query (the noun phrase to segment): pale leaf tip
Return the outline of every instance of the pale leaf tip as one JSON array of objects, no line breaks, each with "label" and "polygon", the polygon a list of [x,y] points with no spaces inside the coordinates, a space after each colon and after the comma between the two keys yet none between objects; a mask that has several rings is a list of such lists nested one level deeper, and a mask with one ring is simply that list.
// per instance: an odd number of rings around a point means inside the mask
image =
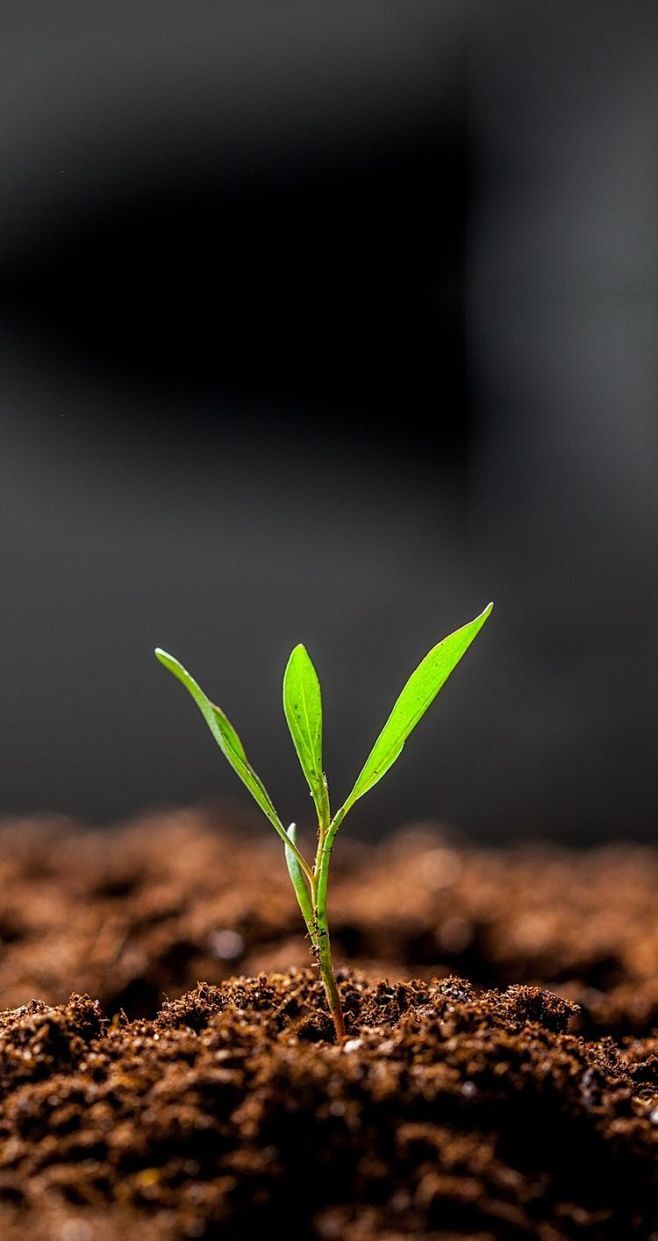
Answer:
[{"label": "pale leaf tip", "polygon": [[154,650],[154,654],[156,658],[163,666],[169,670],[177,663],[174,657],[162,648],[156,647]]},{"label": "pale leaf tip", "polygon": [[308,660],[308,654],[303,643],[298,643],[293,648],[291,652],[286,666],[285,673],[286,677],[298,660]]}]

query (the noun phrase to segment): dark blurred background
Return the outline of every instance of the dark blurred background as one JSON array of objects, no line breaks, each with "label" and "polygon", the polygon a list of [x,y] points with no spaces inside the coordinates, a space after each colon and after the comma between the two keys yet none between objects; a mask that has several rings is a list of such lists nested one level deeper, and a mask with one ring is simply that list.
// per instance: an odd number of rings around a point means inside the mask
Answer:
[{"label": "dark blurred background", "polygon": [[327,768],[337,796],[345,794],[405,677],[431,644],[495,599],[498,608],[393,772],[355,810],[350,830],[376,833],[415,816],[442,818],[490,839],[543,832],[574,840],[655,833],[658,653],[658,425],[656,419],[656,162],[658,11],[654,2],[322,3],[4,0],[0,14],[0,499],[2,744],[0,750],[0,808],[4,813],[51,808],[103,823],[147,805],[226,796],[247,802],[185,695],[152,660],[156,643],[177,653],[231,716],[284,817],[303,821],[309,807],[281,715],[280,676],[291,646],[302,639],[312,652],[325,687]]}]

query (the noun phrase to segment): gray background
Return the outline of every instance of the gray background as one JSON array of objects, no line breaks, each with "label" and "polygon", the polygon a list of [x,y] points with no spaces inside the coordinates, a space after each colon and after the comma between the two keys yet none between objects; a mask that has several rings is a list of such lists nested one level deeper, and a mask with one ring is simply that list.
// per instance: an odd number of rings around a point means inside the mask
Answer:
[{"label": "gray background", "polygon": [[571,839],[654,834],[657,673],[656,322],[656,9],[652,4],[146,4],[43,3],[21,0],[0,11],[0,421],[0,680],[3,706],[0,807],[5,812],[52,808],[104,823],[148,804],[242,795],[190,705],[149,654],[157,643],[177,653],[229,713],[284,817],[302,819],[309,810],[280,711],[280,675],[290,647],[301,639],[310,647],[325,687],[327,768],[337,796],[345,792],[407,674],[431,643],[496,599],[490,623],[392,773],[353,813],[353,831],[378,832],[414,816],[443,818],[488,837],[545,832]]}]

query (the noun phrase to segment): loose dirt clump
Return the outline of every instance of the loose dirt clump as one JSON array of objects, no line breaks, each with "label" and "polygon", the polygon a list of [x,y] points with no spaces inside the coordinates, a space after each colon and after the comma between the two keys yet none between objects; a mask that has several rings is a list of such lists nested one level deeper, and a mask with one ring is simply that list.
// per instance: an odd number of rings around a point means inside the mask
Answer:
[{"label": "loose dirt clump", "polygon": [[343,973],[340,983],[348,1028],[348,1040],[336,1046],[321,987],[311,969],[199,987],[164,1004],[153,1020],[103,1022],[96,1003],[74,995],[66,1006],[29,1005],[0,1018],[0,1235],[7,1241],[104,1241],[121,1236],[148,1241],[225,1238],[236,1241],[281,1234],[303,1241],[391,1241],[405,1237],[494,1241],[649,1238],[658,1227],[658,1040],[586,1041],[570,1032],[578,1014],[571,1002],[531,986],[479,994],[464,980],[376,982],[357,972]]}]

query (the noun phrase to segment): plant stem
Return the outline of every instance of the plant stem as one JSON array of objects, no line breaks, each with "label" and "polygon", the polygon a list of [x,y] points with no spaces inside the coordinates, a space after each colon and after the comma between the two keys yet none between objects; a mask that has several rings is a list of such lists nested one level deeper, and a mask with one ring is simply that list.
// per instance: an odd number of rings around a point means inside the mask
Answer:
[{"label": "plant stem", "polygon": [[327,910],[327,896],[329,869],[334,832],[330,829],[320,830],[316,860],[315,874],[311,892],[313,908],[313,933],[312,937],[320,971],[338,1040],[344,1038],[346,1033],[340,997],[335,978],[332,961]]}]

